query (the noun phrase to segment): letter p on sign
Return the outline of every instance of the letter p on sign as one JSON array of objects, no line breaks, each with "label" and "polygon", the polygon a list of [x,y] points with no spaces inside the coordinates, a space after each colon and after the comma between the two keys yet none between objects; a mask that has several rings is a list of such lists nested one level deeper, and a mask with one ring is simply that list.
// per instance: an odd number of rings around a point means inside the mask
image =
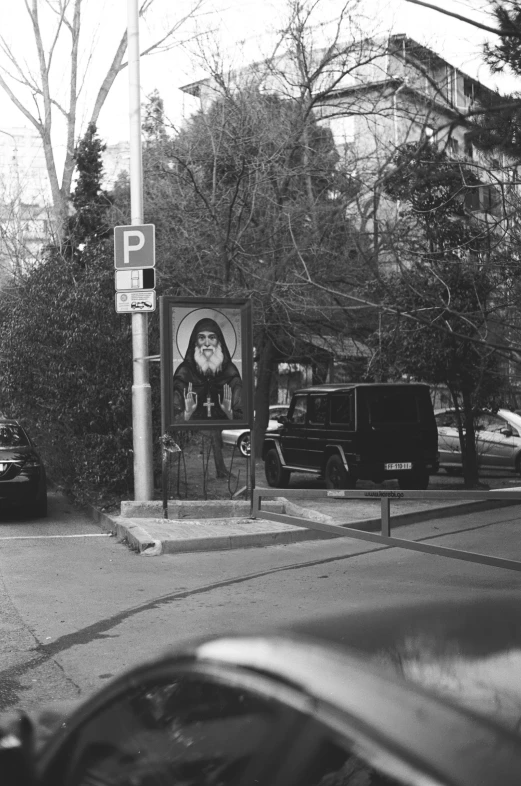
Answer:
[{"label": "letter p on sign", "polygon": [[150,223],[145,225],[118,226],[114,228],[114,264],[116,269],[146,268],[155,266],[155,225]]}]

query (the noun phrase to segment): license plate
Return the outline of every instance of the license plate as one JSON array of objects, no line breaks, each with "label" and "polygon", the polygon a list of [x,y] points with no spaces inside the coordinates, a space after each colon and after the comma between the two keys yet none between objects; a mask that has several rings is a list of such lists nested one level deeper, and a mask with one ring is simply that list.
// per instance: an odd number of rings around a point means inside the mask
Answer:
[{"label": "license plate", "polygon": [[412,470],[412,462],[402,462],[400,463],[388,463],[384,464],[384,471],[399,470]]}]

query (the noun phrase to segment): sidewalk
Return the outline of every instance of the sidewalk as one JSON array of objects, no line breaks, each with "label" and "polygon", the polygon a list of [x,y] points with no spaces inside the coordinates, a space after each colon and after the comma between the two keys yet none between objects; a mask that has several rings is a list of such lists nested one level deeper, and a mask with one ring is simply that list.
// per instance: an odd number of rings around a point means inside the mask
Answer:
[{"label": "sidewalk", "polygon": [[[144,556],[158,556],[162,554],[247,548],[286,544],[307,540],[330,539],[335,535],[303,527],[260,519],[250,519],[250,501],[215,500],[201,501],[168,500],[168,518],[164,520],[161,501],[142,502],[122,501],[120,516],[93,510],[93,516],[102,528],[115,534],[118,539]],[[263,509],[313,521],[372,531],[380,531],[380,500],[350,499],[305,499],[299,504],[285,498],[281,489],[281,496],[269,502],[263,502]],[[498,502],[482,502],[403,500],[391,506],[392,528],[431,519],[457,515],[496,506]]]}]

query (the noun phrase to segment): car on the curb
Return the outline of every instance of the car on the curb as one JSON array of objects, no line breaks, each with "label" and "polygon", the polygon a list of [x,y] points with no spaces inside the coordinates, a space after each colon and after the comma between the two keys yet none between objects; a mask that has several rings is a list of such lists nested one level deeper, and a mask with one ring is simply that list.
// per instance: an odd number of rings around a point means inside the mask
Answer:
[{"label": "car on the curb", "polygon": [[[250,430],[246,429],[226,429],[222,431],[222,443],[237,447],[242,456],[250,456],[251,440]],[[269,420],[267,428],[267,432],[276,431],[281,427],[281,419],[287,415],[289,405],[283,404],[278,404],[269,406]]]},{"label": "car on the curb", "polygon": [[33,442],[27,432],[16,419],[1,417],[0,422],[0,505],[11,504],[22,507],[27,514],[34,517],[45,517],[47,513],[47,486],[45,466]]},{"label": "car on the curb", "polygon": [[402,489],[426,489],[431,475],[438,471],[437,430],[428,385],[416,383],[341,383],[312,386],[295,391],[286,417],[279,431],[265,434],[262,454],[268,486],[286,489],[292,472],[304,472],[324,480],[328,489],[355,488],[357,480],[368,480],[378,483],[395,478]]},{"label": "car on the curb", "polygon": [[[479,468],[486,470],[499,470],[511,472],[521,475],[521,415],[506,409],[500,409],[496,412],[482,411],[475,419],[476,446]],[[438,442],[440,458],[440,467],[448,474],[458,474],[462,472],[462,459],[460,442],[455,410],[451,407],[434,411],[438,432]]]}]

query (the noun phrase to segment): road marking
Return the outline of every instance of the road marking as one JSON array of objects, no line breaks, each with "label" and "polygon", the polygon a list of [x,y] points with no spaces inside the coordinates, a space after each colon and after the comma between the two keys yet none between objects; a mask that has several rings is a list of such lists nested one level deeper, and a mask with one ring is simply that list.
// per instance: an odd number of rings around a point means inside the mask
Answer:
[{"label": "road marking", "polygon": [[32,539],[55,539],[64,538],[62,539],[70,538],[101,537],[112,537],[111,533],[88,533],[84,534],[62,535],[40,535],[18,536],[4,536],[0,537],[0,541],[7,540]]}]

